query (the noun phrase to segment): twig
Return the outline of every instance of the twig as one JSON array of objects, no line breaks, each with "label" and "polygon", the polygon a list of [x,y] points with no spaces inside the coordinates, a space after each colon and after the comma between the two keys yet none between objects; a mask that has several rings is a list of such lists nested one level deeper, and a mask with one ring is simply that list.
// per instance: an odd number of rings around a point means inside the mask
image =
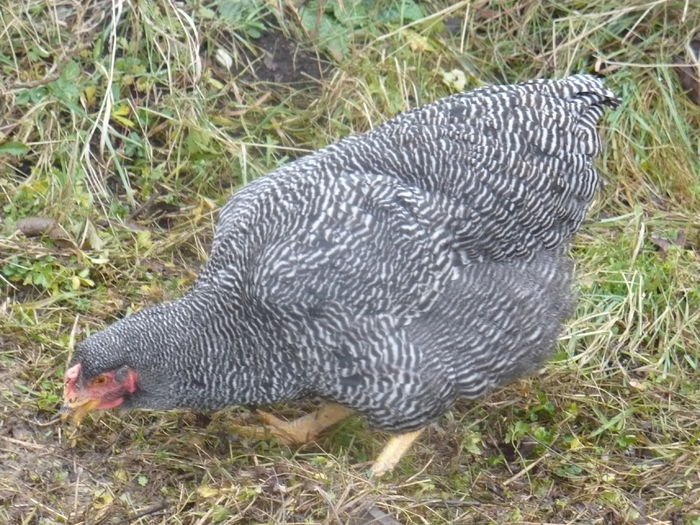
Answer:
[{"label": "twig", "polygon": [[545,454],[520,471],[510,478],[502,483],[505,487],[518,479],[524,475],[532,469],[543,460],[548,457],[548,454]]},{"label": "twig", "polygon": [[166,502],[161,502],[160,504],[150,507],[128,519],[125,523],[128,524],[138,520],[146,516],[165,510],[168,506]]},{"label": "twig", "polygon": [[36,450],[47,450],[47,446],[15,439],[7,436],[0,436],[0,438],[10,443],[21,446],[26,448],[30,448]]},{"label": "twig", "polygon": [[21,419],[35,426],[40,427],[45,427],[52,426],[58,423],[61,421],[60,417],[56,417],[50,420],[45,422],[41,422],[33,419],[24,418],[22,417]]},{"label": "twig", "polygon": [[418,503],[435,507],[441,507],[450,508],[455,507],[478,506],[482,504],[478,501],[466,500],[449,499],[445,500],[433,499],[431,500],[426,500],[418,501]]}]

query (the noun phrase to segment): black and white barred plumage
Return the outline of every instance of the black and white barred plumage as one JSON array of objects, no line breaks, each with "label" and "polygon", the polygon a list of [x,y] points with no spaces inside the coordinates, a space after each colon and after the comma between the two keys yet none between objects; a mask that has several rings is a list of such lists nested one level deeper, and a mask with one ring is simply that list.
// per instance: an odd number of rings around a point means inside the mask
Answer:
[{"label": "black and white barred plumage", "polygon": [[571,263],[565,254],[569,241],[579,227],[600,180],[591,162],[601,147],[595,127],[606,106],[614,106],[616,97],[593,76],[577,75],[562,80],[489,87],[448,97],[398,116],[368,133],[352,136],[288,164],[238,191],[221,212],[210,260],[193,289],[181,299],[144,310],[118,322],[78,345],[75,358],[87,378],[125,365],[139,371],[139,388],[123,406],[155,408],[189,407],[214,409],[235,404],[260,404],[315,395],[357,409],[376,427],[394,430],[416,429],[442,414],[459,397],[474,398],[539,366],[549,353],[570,307]]}]

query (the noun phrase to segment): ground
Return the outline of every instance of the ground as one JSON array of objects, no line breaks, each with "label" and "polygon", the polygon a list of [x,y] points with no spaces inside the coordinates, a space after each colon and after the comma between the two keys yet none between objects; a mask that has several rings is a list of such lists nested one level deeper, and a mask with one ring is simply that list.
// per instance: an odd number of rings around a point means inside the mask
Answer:
[{"label": "ground", "polygon": [[[453,2],[248,0],[122,2],[117,0],[0,2],[0,448],[0,522],[13,524],[290,523],[464,524],[511,523],[700,524],[700,162],[699,5],[678,0],[621,5],[609,0],[546,2],[519,0]],[[622,99],[621,107],[605,116],[600,129],[607,146],[598,164],[607,182],[571,250],[577,262],[577,306],[545,370],[476,402],[461,403],[427,430],[394,474],[380,480],[367,478],[366,469],[389,437],[353,416],[307,447],[290,448],[271,440],[252,441],[230,430],[255,418],[244,406],[212,414],[139,412],[94,414],[77,430],[59,420],[64,372],[76,340],[143,306],[181,295],[191,285],[206,258],[217,210],[235,188],[294,158],[348,134],[369,129],[395,113],[457,91],[492,83],[561,76],[573,72],[598,72]],[[267,407],[288,419],[313,409],[313,402]]]}]

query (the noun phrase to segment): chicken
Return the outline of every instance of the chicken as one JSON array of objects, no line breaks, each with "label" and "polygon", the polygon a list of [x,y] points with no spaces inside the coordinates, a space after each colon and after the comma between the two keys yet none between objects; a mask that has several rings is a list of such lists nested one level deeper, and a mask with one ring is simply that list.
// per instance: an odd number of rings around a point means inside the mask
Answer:
[{"label": "chicken", "polygon": [[241,404],[261,405],[310,397],[326,401],[318,411],[288,423],[261,412],[268,429],[288,442],[306,442],[354,411],[363,414],[373,427],[396,433],[371,469],[377,476],[392,469],[426,425],[448,411],[457,398],[473,399],[540,367],[551,351],[571,306],[572,264],[565,251],[586,214],[600,181],[591,161],[601,148],[596,126],[606,106],[614,106],[617,98],[594,76],[576,75],[560,80],[541,80],[464,92],[403,113],[370,132],[349,137],[284,166],[238,190],[221,211],[209,261],[190,292],[178,300],[149,307],[115,323],[78,344],[65,380],[65,403],[77,422],[93,409],[124,408],[214,410]]}]

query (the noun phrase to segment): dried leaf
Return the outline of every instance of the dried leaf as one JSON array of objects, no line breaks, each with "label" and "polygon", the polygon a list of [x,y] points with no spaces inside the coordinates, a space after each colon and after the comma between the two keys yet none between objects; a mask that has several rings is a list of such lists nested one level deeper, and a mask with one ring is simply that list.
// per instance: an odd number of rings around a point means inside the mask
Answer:
[{"label": "dried leaf", "polygon": [[233,59],[229,53],[223,48],[217,48],[215,55],[215,59],[217,62],[228,70],[232,68],[234,63]]},{"label": "dried leaf", "polygon": [[93,106],[96,102],[96,86],[87,86],[83,92],[84,98],[85,96],[85,101],[88,106]]},{"label": "dried leaf", "polygon": [[358,516],[353,516],[353,521],[350,521],[353,525],[357,524],[370,525],[401,525],[401,523],[374,505],[372,505],[367,508]]},{"label": "dried leaf", "polygon": [[117,468],[113,473],[113,475],[114,479],[122,483],[126,483],[128,481],[129,477],[127,471],[122,468]]},{"label": "dried leaf", "polygon": [[51,230],[57,226],[56,220],[48,217],[31,217],[29,218],[21,219],[17,221],[17,227],[26,237],[35,237],[48,234]]},{"label": "dried leaf", "polygon": [[70,235],[59,225],[55,219],[46,217],[31,217],[18,220],[17,227],[25,236],[30,237],[46,236],[52,240],[60,248],[75,248],[76,244]]},{"label": "dried leaf", "polygon": [[676,239],[672,239],[664,237],[654,234],[650,237],[651,242],[664,254],[668,253],[669,248],[673,246],[678,246],[683,248],[687,247],[687,241],[686,236],[684,232],[679,232]]},{"label": "dried leaf", "polygon": [[203,498],[211,498],[220,495],[220,490],[214,487],[207,485],[201,485],[196,490],[198,495]]},{"label": "dried leaf", "polygon": [[126,116],[130,114],[130,109],[128,105],[124,104],[118,106],[113,109],[111,114],[111,118],[126,127],[132,128],[136,124]]},{"label": "dried leaf", "polygon": [[445,84],[451,89],[455,91],[460,92],[464,90],[466,86],[467,81],[465,73],[462,70],[456,69],[448,72],[442,72],[442,79]]}]

